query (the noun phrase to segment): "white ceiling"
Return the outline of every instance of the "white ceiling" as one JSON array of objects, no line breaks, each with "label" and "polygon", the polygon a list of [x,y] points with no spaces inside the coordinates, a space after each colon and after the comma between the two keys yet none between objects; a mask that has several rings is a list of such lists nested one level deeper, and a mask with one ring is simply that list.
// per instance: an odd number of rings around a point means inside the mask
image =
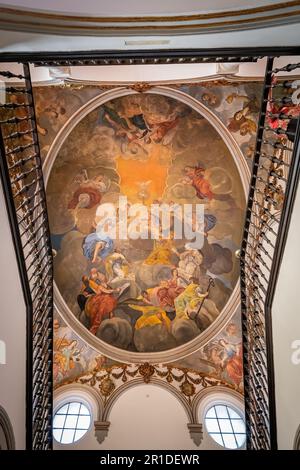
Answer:
[{"label": "white ceiling", "polygon": [[[293,46],[299,45],[299,28],[300,24],[298,16],[289,15],[285,13],[286,24],[253,24],[253,30],[247,30],[247,22],[244,29],[221,29],[217,31],[205,30],[194,30],[184,34],[176,30],[171,32],[149,31],[142,27],[135,35],[125,29],[118,33],[102,32],[102,24],[98,25],[98,29],[95,34],[88,31],[82,33],[76,29],[64,29],[63,19],[59,30],[47,29],[47,16],[43,21],[36,15],[31,17],[29,13],[25,21],[21,13],[16,17],[17,23],[12,26],[15,18],[11,18],[9,23],[3,16],[0,28],[0,52],[39,51],[119,50],[146,49],[180,49],[234,47]],[[30,0],[0,0],[0,6],[45,10],[91,16],[112,16],[165,15],[202,12],[200,13],[238,9],[253,8],[260,6],[282,4],[283,0],[210,0],[152,0],[148,3],[141,0]],[[23,22],[34,22],[34,26],[23,28]],[[57,20],[52,18],[52,23],[57,24]]]},{"label": "white ceiling", "polygon": [[236,10],[248,8],[253,8],[265,5],[275,4],[284,2],[281,0],[210,0],[209,2],[206,0],[152,0],[149,3],[142,0],[76,0],[41,0],[1,0],[0,4],[12,7],[18,7],[64,13],[75,14],[84,14],[90,16],[100,15],[107,16],[159,15],[164,14],[170,15],[194,13],[203,13],[213,11]]}]

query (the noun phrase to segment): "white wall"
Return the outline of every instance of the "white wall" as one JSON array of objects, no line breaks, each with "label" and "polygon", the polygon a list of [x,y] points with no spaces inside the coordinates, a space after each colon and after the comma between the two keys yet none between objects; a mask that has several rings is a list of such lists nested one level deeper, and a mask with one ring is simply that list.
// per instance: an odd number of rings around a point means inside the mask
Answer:
[{"label": "white wall", "polygon": [[25,376],[26,354],[26,316],[25,307],[10,229],[5,204],[1,182],[0,183],[0,292],[0,340],[5,342],[6,348],[6,364],[0,364],[0,405],[4,407],[11,421],[14,431],[17,449],[25,449]]},{"label": "white wall", "polygon": [[296,431],[300,423],[300,305],[299,294],[300,260],[299,240],[300,226],[300,193],[299,188],[296,200],[286,247],[278,281],[277,288],[272,311],[273,325],[275,378],[276,405],[277,409],[278,444],[279,449],[292,449]]}]

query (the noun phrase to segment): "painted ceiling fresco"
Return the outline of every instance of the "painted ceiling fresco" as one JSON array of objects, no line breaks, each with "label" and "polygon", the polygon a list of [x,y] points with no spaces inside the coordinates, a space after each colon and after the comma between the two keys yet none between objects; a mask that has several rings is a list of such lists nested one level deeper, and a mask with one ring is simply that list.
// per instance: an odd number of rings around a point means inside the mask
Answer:
[{"label": "painted ceiling fresco", "polygon": [[[190,373],[192,377],[205,377],[208,381],[207,385],[221,384],[242,392],[243,388],[243,374],[242,343],[240,319],[240,312],[238,311],[226,326],[212,341],[195,353],[177,362],[166,365],[172,370],[180,371],[179,376],[186,375],[187,379]],[[53,369],[54,389],[72,382],[85,383],[91,381],[93,376],[103,379],[114,369],[118,372],[116,378],[122,377],[122,371],[129,366],[113,360],[96,351],[90,347],[81,339],[64,322],[57,312],[54,322],[54,364]],[[100,390],[107,398],[118,384],[116,380],[111,388],[105,391],[104,386]],[[163,364],[157,364],[154,369],[159,372],[167,367]],[[188,399],[190,396],[189,389],[184,388],[182,392]],[[127,378],[123,378],[122,383],[126,382]],[[190,383],[194,383],[192,378]],[[208,383],[211,378],[212,382]]]},{"label": "painted ceiling fresco", "polygon": [[[181,101],[153,93],[128,95],[108,101],[87,115],[73,130],[63,144],[53,165],[47,188],[47,199],[54,252],[55,281],[65,302],[76,318],[94,335],[103,341],[121,349],[137,352],[156,352],[175,348],[197,337],[216,320],[229,298],[238,279],[238,263],[233,254],[239,248],[243,221],[244,194],[240,177],[230,152],[219,134],[203,116]],[[175,224],[184,220],[186,204],[203,207],[204,215],[201,226],[195,212],[189,215],[190,230],[203,233],[201,245],[192,242],[186,231],[178,235]],[[160,214],[154,231],[151,224],[151,209],[154,204],[159,209],[167,205],[173,211],[168,234],[163,232]],[[127,219],[126,236],[121,235],[125,215]],[[109,202],[113,207],[113,215],[105,212]],[[245,117],[249,132],[251,119]],[[230,95],[227,101],[239,99]],[[175,215],[176,208],[182,212]],[[252,111],[245,111],[246,116]]]},{"label": "painted ceiling fresco", "polygon": [[[180,191],[172,195],[172,199],[189,196],[208,209],[205,213],[213,215],[215,224],[206,232],[204,250],[197,254],[198,280],[205,292],[210,276],[214,279],[215,286],[211,287],[208,300],[218,316],[238,277],[233,254],[240,241],[240,228],[232,229],[232,221],[240,225],[244,203],[240,179],[226,146],[207,121],[186,106],[167,98],[163,98],[165,109],[161,106],[162,120],[168,123],[161,134],[143,136],[135,147],[124,134],[117,136],[117,126],[105,118],[104,107],[99,108],[84,119],[64,144],[55,163],[47,190],[53,243],[55,251],[55,271],[56,281],[73,315],[85,322],[87,330],[91,328],[77,299],[82,287],[82,276],[90,277],[93,268],[106,275],[105,263],[95,264],[83,255],[82,240],[91,233],[97,204],[93,207],[80,207],[100,199],[100,203],[123,191],[128,191],[129,199],[145,198],[155,191],[155,199],[166,198],[166,189],[180,183]],[[174,89],[193,97],[213,112],[227,128],[239,145],[249,166],[252,162],[258,114],[257,110],[262,88],[260,82],[219,81],[169,85]],[[173,367],[184,377],[195,372],[220,381],[242,391],[242,369],[240,319],[238,311],[203,348],[168,366]],[[111,368],[123,365],[104,356],[99,349],[93,349],[71,329],[57,311],[54,326],[54,387],[76,381],[85,383],[97,374],[110,374]],[[78,109],[91,99],[113,87],[99,86],[35,87],[35,101],[42,158],[45,159],[52,143],[60,130]],[[184,252],[183,246],[175,246],[179,256],[173,251],[164,268],[170,275],[152,280],[153,286],[142,285],[143,292],[153,289],[174,293],[165,297],[172,305],[172,298],[180,286],[170,289],[170,284],[178,281],[174,269],[181,262],[180,254]],[[132,260],[130,248],[121,252],[128,264],[120,263],[121,270],[125,271],[131,290],[142,280],[133,271],[138,261],[148,272],[160,268],[155,264],[144,264],[154,248],[144,245],[136,252],[141,258]],[[202,198],[183,166],[204,166],[201,177],[207,182],[206,188],[211,191],[213,197]],[[118,309],[116,316],[102,320],[108,322],[116,318],[126,320],[134,337],[135,330],[134,324],[143,313],[135,309],[131,310],[132,317]],[[174,313],[164,305],[165,316],[155,316],[160,322],[153,327],[170,332],[166,325],[174,323]],[[211,172],[211,168],[220,167],[220,161],[224,170],[221,180],[227,190],[217,194],[218,174]],[[80,197],[80,185],[86,181],[97,190]],[[200,377],[192,375],[189,387],[180,390],[188,397],[195,383],[199,383]],[[122,98],[106,105],[122,113]],[[139,114],[147,120],[147,102],[138,104]],[[147,166],[148,162],[159,169],[159,174],[150,170],[141,174],[142,165]],[[140,169],[130,173],[130,180],[124,180],[127,165]],[[141,122],[137,126],[136,133],[142,136],[143,131]],[[103,384],[107,397],[113,389],[113,384],[107,391]],[[154,115],[157,99],[154,95]],[[136,348],[133,342],[126,348]],[[140,188],[139,182],[149,183]],[[157,368],[162,372],[163,368],[158,363]],[[219,163],[212,162],[212,155]],[[80,263],[73,263],[77,256]],[[102,144],[97,145],[100,136]]]}]

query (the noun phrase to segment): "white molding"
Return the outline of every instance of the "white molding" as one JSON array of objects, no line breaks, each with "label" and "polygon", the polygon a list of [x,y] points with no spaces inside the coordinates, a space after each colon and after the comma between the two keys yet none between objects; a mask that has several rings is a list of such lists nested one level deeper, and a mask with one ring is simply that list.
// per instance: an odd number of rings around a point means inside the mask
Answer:
[{"label": "white molding", "polygon": [[[75,316],[66,304],[55,282],[54,283],[54,303],[57,310],[69,327],[86,343],[93,349],[110,358],[125,363],[168,363],[177,361],[197,351],[203,347],[223,329],[236,311],[240,303],[239,281],[238,279],[236,285],[229,299],[217,318],[207,329],[194,339],[174,349],[150,353],[140,353],[123,350],[106,343],[91,333]],[[170,97],[186,104],[202,115],[214,128],[223,140],[232,156],[240,176],[245,196],[247,198],[250,173],[248,165],[237,142],[219,118],[209,109],[197,100],[182,92],[165,86],[158,86],[150,89],[147,93],[157,94]],[[51,145],[43,165],[43,171],[46,188],[48,183],[52,168],[59,151],[69,135],[79,122],[91,112],[104,103],[113,99],[128,95],[138,94],[134,91],[121,87],[103,93],[95,97],[86,103],[73,114],[60,130]]]}]

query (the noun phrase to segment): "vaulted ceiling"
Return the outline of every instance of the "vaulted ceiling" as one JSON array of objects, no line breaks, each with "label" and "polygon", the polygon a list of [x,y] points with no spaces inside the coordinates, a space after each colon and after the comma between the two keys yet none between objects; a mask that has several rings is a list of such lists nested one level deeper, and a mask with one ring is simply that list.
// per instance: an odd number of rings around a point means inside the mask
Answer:
[{"label": "vaulted ceiling", "polygon": [[300,16],[300,0],[292,0],[287,2],[264,0],[255,3],[247,1],[234,1],[226,2],[218,0],[208,3],[203,1],[189,0],[183,4],[180,0],[160,2],[156,0],[149,5],[133,0],[126,2],[115,1],[109,2],[90,0],[84,3],[77,1],[73,2],[45,1],[42,6],[36,1],[15,0],[13,4],[8,0],[4,0],[0,6],[0,28],[6,30],[39,33],[59,34],[66,36],[137,36],[162,35],[167,36],[229,32],[234,31],[242,31],[250,29],[276,27],[288,24],[298,23]]},{"label": "vaulted ceiling", "polygon": [[300,14],[300,0],[293,0],[286,2],[278,0],[261,0],[256,2],[231,0],[232,1],[215,0],[211,2],[188,0],[184,2],[177,0],[153,1],[148,4],[135,0],[124,2],[117,0],[109,2],[90,0],[83,2],[76,0],[71,2],[57,0],[40,2],[25,0],[3,0],[0,4],[0,52],[15,51],[30,51],[132,49],[164,49],[236,47],[298,45]]}]

